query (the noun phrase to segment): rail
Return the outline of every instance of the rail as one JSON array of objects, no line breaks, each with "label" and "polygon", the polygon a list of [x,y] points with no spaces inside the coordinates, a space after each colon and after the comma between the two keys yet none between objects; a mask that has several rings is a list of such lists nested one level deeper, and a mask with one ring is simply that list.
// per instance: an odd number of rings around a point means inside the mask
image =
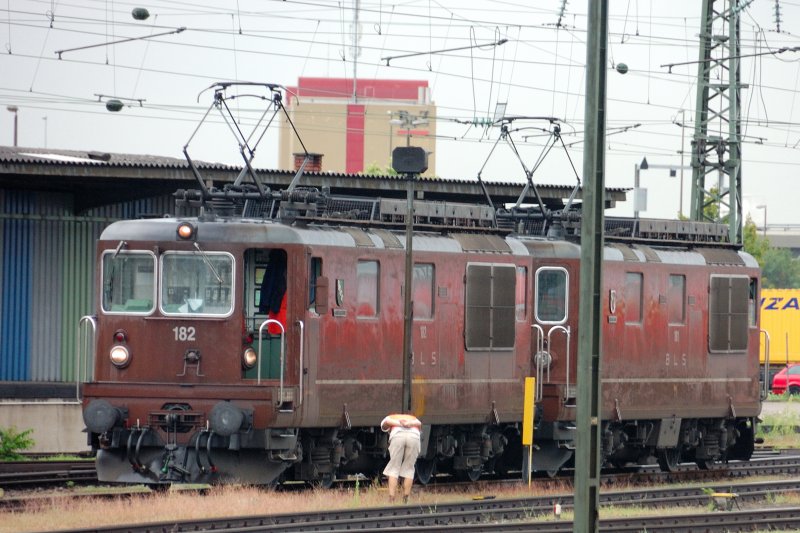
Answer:
[{"label": "rail", "polygon": [[544,338],[545,336],[543,328],[537,324],[532,324],[531,328],[536,331],[536,346],[534,352],[534,362],[536,369],[535,401],[539,401],[542,399],[543,383],[542,375],[543,373],[545,364],[547,364],[547,379],[549,383],[549,360],[545,362],[545,356],[549,355],[544,348]]},{"label": "rail", "polygon": [[[76,399],[77,403],[81,403],[82,399],[80,391],[80,384],[88,379],[87,373],[90,360],[94,360],[96,345],[95,347],[97,326],[96,317],[91,315],[86,315],[81,318],[78,325],[78,330],[76,338],[76,350],[75,354],[76,360],[75,376],[76,390]],[[91,325],[92,330],[91,343],[89,337],[86,333],[86,323]],[[81,379],[81,363],[85,358],[85,363],[83,366],[83,382]],[[88,353],[91,345],[91,354]]]},{"label": "rail", "polygon": [[545,349],[545,334],[543,328],[537,324],[532,324],[531,328],[536,331],[536,344],[534,354],[534,362],[536,369],[536,380],[535,401],[541,401],[543,393],[543,377],[546,368],[546,379],[549,384],[550,380],[550,368],[552,361],[552,356],[549,350],[551,343],[553,334],[560,331],[564,333],[566,337],[566,367],[565,382],[566,386],[564,396],[564,401],[569,397],[570,379],[570,354],[571,330],[569,326],[556,325],[551,327],[546,334],[546,340],[547,349]]},{"label": "rail", "polygon": [[566,337],[566,350],[565,357],[566,361],[565,388],[564,398],[565,402],[569,398],[570,380],[570,349],[571,331],[569,326],[556,325],[550,328],[547,335],[548,349],[551,343],[553,333],[559,331],[563,331]]},{"label": "rail", "polygon": [[764,372],[763,389],[761,393],[761,401],[765,400],[768,396],[770,388],[770,374],[769,370],[770,364],[770,336],[767,330],[761,329],[760,333],[764,335],[765,341],[764,348],[764,355],[765,359],[764,368]]},{"label": "rail", "polygon": [[302,320],[296,320],[300,328],[299,357],[299,397],[296,403],[298,406],[302,404],[303,398],[303,389],[304,367],[304,324]]}]

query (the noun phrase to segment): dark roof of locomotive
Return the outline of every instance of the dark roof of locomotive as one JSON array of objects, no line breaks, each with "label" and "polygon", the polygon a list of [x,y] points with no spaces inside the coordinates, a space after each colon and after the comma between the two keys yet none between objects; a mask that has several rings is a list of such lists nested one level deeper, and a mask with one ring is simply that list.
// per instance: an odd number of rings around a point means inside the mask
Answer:
[{"label": "dark roof of locomotive", "polygon": [[[106,204],[172,193],[180,188],[196,188],[197,184],[186,160],[181,158],[148,155],[0,146],[0,187],[33,190],[61,191],[74,193],[76,198],[76,212]],[[300,180],[300,185],[314,187],[330,187],[333,193],[341,195],[368,195],[392,198],[405,198],[406,180],[398,176],[372,176],[334,172],[306,172]],[[476,178],[464,179],[421,179],[417,186],[428,200],[485,203],[485,196]],[[204,179],[211,180],[218,186],[234,182],[242,167],[219,163],[195,161]],[[484,182],[492,199],[496,203],[516,202],[523,188],[523,182]],[[548,207],[558,208],[572,192],[573,186],[536,184],[542,199]],[[285,170],[257,169],[257,174],[264,184],[274,189],[286,189],[296,172]],[[606,203],[609,208],[626,199],[627,188],[606,188]],[[582,198],[579,190],[577,198]]]},{"label": "dark roof of locomotive", "polygon": [[[203,243],[247,243],[253,246],[283,244],[323,245],[362,249],[405,248],[404,232],[373,228],[360,228],[316,225],[289,225],[269,220],[237,219],[220,219],[200,222],[195,219],[189,219],[198,224],[197,242],[205,250]],[[580,248],[578,244],[564,240],[543,237],[487,235],[483,234],[415,232],[414,251],[420,251],[460,253],[465,251],[578,259],[580,255]],[[671,264],[698,265],[710,264],[743,266],[757,268],[757,263],[749,254],[728,248],[715,248],[680,246],[650,246],[641,244],[607,243],[604,255],[607,261],[660,262]],[[153,219],[119,221],[107,227],[100,237],[100,241],[111,241],[114,246],[120,241],[177,241],[176,230],[181,218],[157,218]]]}]

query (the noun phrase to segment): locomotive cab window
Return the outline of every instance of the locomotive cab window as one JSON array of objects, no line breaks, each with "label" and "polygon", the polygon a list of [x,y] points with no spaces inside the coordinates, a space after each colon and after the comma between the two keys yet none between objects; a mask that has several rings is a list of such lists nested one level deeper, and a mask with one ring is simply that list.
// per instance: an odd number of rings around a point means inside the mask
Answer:
[{"label": "locomotive cab window", "polygon": [[510,350],[514,348],[515,326],[516,265],[503,264],[468,264],[466,277],[465,342],[466,350]]},{"label": "locomotive cab window", "polygon": [[684,324],[686,315],[686,278],[682,275],[670,275],[667,296],[668,312],[669,324]]},{"label": "locomotive cab window", "polygon": [[713,353],[727,353],[742,352],[747,349],[748,341],[748,332],[749,312],[751,296],[751,280],[745,276],[729,276],[713,275],[710,279],[709,303],[708,307],[709,333],[709,351]]},{"label": "locomotive cab window", "polygon": [[167,315],[227,316],[232,313],[233,277],[233,257],[228,253],[204,252],[167,252],[161,258],[161,297],[160,301],[161,311]]},{"label": "locomotive cab window", "polygon": [[625,324],[641,324],[643,320],[642,309],[643,311],[643,274],[636,272],[627,272],[626,277],[623,298],[624,300]]},{"label": "locomotive cab window", "polygon": [[356,315],[360,318],[368,318],[377,316],[379,309],[379,275],[380,271],[378,262],[369,260],[358,261],[357,268],[357,296]]},{"label": "locomotive cab window", "polygon": [[309,297],[308,308],[315,311],[317,302],[317,286],[319,278],[322,276],[322,258],[318,257],[313,257],[310,259],[309,270],[309,285],[308,289],[309,293]]},{"label": "locomotive cab window", "polygon": [[156,262],[154,254],[150,252],[106,251],[102,257],[102,308],[105,313],[136,314],[144,315],[152,313],[155,307],[155,266]]},{"label": "locomotive cab window", "polygon": [[523,266],[516,266],[516,280],[515,303],[515,317],[518,322],[525,321],[527,310],[527,268]]},{"label": "locomotive cab window", "polygon": [[547,267],[536,270],[536,296],[534,313],[537,322],[545,324],[562,324],[567,320],[568,310],[567,290],[569,278],[567,270],[563,268]]},{"label": "locomotive cab window", "polygon": [[435,280],[434,276],[435,270],[433,264],[426,264],[418,263],[414,265],[412,290],[413,316],[414,320],[421,320],[433,318],[434,310],[434,294]]}]

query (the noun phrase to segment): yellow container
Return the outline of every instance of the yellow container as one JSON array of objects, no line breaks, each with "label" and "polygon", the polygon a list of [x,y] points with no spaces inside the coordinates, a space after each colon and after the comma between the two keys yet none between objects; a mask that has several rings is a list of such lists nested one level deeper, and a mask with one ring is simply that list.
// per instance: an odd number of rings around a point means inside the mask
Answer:
[{"label": "yellow container", "polygon": [[[761,289],[761,328],[768,332],[770,340],[770,366],[783,365],[792,362],[800,362],[800,289]],[[760,351],[760,363],[765,364],[765,344],[762,336]]]}]

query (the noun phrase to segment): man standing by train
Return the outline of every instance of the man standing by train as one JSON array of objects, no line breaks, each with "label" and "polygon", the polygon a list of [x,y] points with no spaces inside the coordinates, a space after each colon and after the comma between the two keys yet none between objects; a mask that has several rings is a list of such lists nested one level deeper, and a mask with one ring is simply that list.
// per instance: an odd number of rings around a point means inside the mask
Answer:
[{"label": "man standing by train", "polygon": [[383,472],[389,479],[388,488],[390,501],[394,501],[396,496],[399,476],[403,478],[403,503],[407,502],[412,489],[415,464],[420,451],[421,423],[415,416],[408,414],[391,414],[384,418],[381,424],[381,429],[389,434],[389,448],[390,460]]}]

